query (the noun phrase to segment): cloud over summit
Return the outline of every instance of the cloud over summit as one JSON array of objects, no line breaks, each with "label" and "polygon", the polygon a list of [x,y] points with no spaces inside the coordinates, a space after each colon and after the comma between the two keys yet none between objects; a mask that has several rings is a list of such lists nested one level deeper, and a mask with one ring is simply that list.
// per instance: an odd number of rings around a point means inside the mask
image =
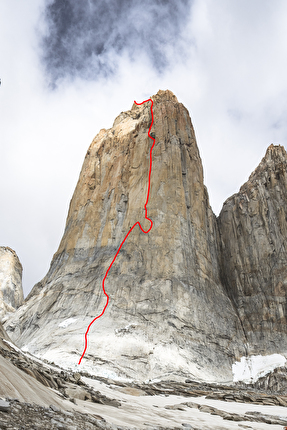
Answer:
[{"label": "cloud over summit", "polygon": [[176,49],[180,46],[181,36],[190,14],[191,0],[179,0],[175,2],[171,0],[108,0],[82,0],[78,2],[71,0],[51,0],[46,5],[44,15],[47,26],[47,32],[42,39],[42,61],[52,84],[64,78],[80,77],[91,80],[95,80],[99,77],[111,75],[116,71],[119,57],[125,53],[132,60],[139,56],[144,55],[158,72],[162,72],[169,64]]}]

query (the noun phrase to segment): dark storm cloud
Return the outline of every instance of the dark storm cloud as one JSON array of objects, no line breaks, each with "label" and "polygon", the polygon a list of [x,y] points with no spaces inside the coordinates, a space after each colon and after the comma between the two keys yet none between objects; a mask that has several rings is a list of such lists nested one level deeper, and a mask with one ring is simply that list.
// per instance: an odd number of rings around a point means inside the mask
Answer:
[{"label": "dark storm cloud", "polygon": [[72,0],[54,0],[47,3],[45,11],[45,20],[47,24],[48,33],[42,38],[42,57],[46,71],[52,80],[56,81],[61,78],[80,76],[86,79],[96,79],[100,76],[106,76],[116,71],[118,55],[127,54],[131,60],[143,54],[147,56],[156,70],[162,72],[171,61],[172,53],[179,49],[182,32],[189,16],[192,0],[87,0],[76,1]]}]

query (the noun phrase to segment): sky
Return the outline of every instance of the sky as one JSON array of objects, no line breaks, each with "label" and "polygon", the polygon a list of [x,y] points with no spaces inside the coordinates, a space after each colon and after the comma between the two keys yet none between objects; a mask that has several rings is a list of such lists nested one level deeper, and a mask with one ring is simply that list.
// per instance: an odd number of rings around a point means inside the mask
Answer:
[{"label": "sky", "polygon": [[120,112],[130,109],[134,100],[140,102],[162,90],[170,89],[188,109],[193,123],[204,168],[204,177],[213,210],[218,215],[225,200],[239,189],[259,163],[271,143],[287,146],[287,2],[282,0],[107,0],[0,0],[0,184],[0,246],[9,246],[15,250],[23,266],[23,286],[25,296],[47,273],[53,255],[57,250],[63,233],[70,200],[76,185],[86,152],[91,142],[100,129],[112,127],[113,121]]}]

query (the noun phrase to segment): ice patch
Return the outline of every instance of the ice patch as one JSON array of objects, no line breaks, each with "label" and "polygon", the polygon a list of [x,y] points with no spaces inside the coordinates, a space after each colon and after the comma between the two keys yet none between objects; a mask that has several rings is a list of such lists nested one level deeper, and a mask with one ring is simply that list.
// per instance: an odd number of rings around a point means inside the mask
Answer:
[{"label": "ice patch", "polygon": [[61,322],[58,326],[58,327],[65,328],[74,323],[78,320],[74,318],[70,318],[68,319],[67,319]]},{"label": "ice patch", "polygon": [[247,357],[241,357],[240,362],[236,362],[232,365],[233,381],[236,382],[240,381],[248,383],[251,382],[255,382],[261,377],[278,367],[284,366],[286,362],[286,358],[280,354],[273,354],[264,356],[260,355]]}]

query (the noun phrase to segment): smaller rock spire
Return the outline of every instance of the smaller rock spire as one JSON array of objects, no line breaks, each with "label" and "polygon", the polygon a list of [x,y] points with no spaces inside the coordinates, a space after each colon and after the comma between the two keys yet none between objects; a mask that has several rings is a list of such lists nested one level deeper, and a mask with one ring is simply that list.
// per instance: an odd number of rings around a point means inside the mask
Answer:
[{"label": "smaller rock spire", "polygon": [[12,312],[16,310],[19,306],[23,304],[24,298],[23,299],[22,278],[22,266],[17,255],[15,251],[8,247],[2,246],[0,249],[0,322],[7,312]]}]

